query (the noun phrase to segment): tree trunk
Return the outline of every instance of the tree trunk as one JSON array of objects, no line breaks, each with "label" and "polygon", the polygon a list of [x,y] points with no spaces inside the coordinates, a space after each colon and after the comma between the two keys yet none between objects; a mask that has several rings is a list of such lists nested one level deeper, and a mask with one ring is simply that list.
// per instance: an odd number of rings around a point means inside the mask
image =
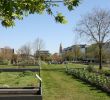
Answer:
[{"label": "tree trunk", "polygon": [[102,67],[102,46],[100,42],[99,47],[99,68],[101,71]]}]

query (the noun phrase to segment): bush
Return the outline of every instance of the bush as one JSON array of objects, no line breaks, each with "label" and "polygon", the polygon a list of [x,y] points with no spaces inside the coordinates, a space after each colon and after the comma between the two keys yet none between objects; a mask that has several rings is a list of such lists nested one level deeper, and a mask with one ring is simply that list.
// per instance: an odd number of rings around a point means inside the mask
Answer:
[{"label": "bush", "polygon": [[87,70],[90,72],[94,72],[95,70],[94,66],[93,65],[89,65],[86,69]]},{"label": "bush", "polygon": [[110,70],[105,70],[107,71],[104,71],[105,76],[110,76]]}]

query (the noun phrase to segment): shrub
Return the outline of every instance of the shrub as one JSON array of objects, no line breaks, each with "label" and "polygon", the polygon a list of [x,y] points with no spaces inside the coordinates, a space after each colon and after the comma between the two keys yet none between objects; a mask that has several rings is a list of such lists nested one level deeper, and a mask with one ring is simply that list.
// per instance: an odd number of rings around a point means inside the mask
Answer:
[{"label": "shrub", "polygon": [[93,65],[89,65],[86,69],[87,70],[90,72],[94,72],[95,70],[94,66]]},{"label": "shrub", "polygon": [[107,71],[104,71],[105,76],[110,76],[110,70],[105,70]]}]

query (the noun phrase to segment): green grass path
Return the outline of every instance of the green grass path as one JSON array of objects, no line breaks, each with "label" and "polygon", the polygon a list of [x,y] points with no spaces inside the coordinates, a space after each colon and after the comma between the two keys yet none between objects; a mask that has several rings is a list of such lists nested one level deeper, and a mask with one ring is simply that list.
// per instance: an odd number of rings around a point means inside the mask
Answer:
[{"label": "green grass path", "polygon": [[[55,70],[51,70],[54,66],[48,66],[50,67],[45,66],[44,68],[46,68],[51,69],[49,70],[42,70],[42,71],[41,75],[42,73],[43,85],[43,100],[110,100],[110,96],[107,96],[107,94],[102,92],[101,91],[94,88],[89,85],[85,84],[82,82],[68,75],[66,75],[64,71]],[[62,66],[57,66],[60,67]],[[57,68],[56,66],[55,68]]]}]

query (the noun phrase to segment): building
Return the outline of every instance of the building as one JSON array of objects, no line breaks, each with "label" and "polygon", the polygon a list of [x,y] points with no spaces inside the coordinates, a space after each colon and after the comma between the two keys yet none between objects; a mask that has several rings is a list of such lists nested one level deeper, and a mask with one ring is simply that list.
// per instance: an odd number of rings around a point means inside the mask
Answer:
[{"label": "building", "polygon": [[86,48],[87,50],[88,45],[84,44],[83,45],[79,44],[81,45],[73,45],[69,47],[65,48],[64,48],[62,52],[65,53],[65,52],[74,51],[78,48],[80,51],[80,52],[85,54],[86,52]]},{"label": "building", "polygon": [[63,44],[60,44],[59,51],[59,55],[62,55],[63,50],[62,45]]},{"label": "building", "polygon": [[69,60],[70,61],[75,60],[73,61],[81,60],[86,58],[86,54],[88,45],[84,44],[81,44],[77,45],[73,45],[63,49],[62,54],[64,60]]}]

